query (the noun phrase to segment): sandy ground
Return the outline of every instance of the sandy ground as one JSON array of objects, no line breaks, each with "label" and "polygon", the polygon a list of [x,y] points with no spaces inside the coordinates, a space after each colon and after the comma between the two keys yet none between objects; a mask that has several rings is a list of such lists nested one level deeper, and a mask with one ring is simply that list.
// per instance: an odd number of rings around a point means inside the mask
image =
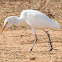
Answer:
[{"label": "sandy ground", "polygon": [[58,51],[53,50],[50,52],[48,52],[50,48],[49,49],[50,46],[47,35],[46,34],[46,33],[41,30],[36,30],[38,38],[38,40],[35,46],[34,47],[32,52],[30,52],[30,48],[31,48],[34,42],[35,38],[32,30],[30,29],[20,29],[16,30],[6,30],[1,34],[0,35],[0,62],[62,62],[62,33],[61,35],[62,31],[61,29],[57,30],[48,30],[50,34],[51,39],[53,47],[59,50],[56,50]]}]

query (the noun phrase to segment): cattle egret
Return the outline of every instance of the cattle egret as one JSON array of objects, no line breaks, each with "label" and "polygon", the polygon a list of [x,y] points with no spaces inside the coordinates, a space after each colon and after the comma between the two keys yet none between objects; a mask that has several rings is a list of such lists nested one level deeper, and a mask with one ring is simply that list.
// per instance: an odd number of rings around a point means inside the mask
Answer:
[{"label": "cattle egret", "polygon": [[[50,18],[46,15],[39,11],[35,10],[23,10],[21,13],[20,17],[15,16],[11,16],[5,19],[3,29],[2,27],[1,33],[2,33],[4,29],[13,25],[13,24],[18,25],[27,24],[32,28],[35,35],[35,40],[33,45],[31,49],[30,50],[31,52],[37,40],[37,37],[35,29],[40,28],[38,29],[42,29],[43,27],[43,29],[48,28],[60,28],[60,26],[57,21],[55,21]],[[46,31],[45,31],[49,39],[50,47],[51,47],[49,51],[51,51],[53,48],[51,42],[49,33]]]}]

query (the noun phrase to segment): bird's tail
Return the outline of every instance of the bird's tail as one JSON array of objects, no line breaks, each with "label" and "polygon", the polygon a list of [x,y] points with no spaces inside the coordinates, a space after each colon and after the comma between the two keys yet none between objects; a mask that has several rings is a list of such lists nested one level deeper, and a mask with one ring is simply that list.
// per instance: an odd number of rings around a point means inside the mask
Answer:
[{"label": "bird's tail", "polygon": [[61,27],[57,21],[53,20],[54,21],[53,26],[54,24],[55,28],[59,28],[57,29],[61,28]]}]

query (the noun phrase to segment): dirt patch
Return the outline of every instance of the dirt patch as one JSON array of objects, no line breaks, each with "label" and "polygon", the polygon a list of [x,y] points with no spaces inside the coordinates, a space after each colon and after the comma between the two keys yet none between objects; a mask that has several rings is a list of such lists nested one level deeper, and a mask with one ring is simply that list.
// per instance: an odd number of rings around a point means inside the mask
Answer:
[{"label": "dirt patch", "polygon": [[54,50],[50,52],[48,52],[50,48],[49,49],[50,45],[48,41],[48,38],[46,34],[47,33],[42,32],[44,31],[38,30],[37,31],[38,40],[35,46],[34,47],[32,52],[30,52],[30,48],[31,48],[34,42],[35,38],[33,33],[31,29],[29,30],[30,29],[23,30],[25,29],[21,30],[22,29],[19,30],[14,30],[10,31],[12,30],[5,31],[1,34],[0,35],[0,60],[2,60],[2,62],[23,62],[21,61],[26,62],[38,62],[36,61],[43,62],[51,62],[49,61],[54,62],[61,62],[62,60],[62,33],[61,35],[62,31],[62,30],[58,30],[54,31],[55,30],[49,30],[49,31],[51,38],[52,44],[54,48],[59,49],[56,51]]}]

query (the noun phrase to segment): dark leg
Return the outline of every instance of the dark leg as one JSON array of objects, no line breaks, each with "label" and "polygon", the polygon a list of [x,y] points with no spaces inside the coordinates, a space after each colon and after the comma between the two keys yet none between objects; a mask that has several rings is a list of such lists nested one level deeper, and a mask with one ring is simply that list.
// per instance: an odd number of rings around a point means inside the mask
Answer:
[{"label": "dark leg", "polygon": [[33,45],[31,49],[30,50],[31,52],[34,46],[37,41],[37,35],[35,33],[35,40]]},{"label": "dark leg", "polygon": [[46,32],[47,35],[49,40],[50,46],[51,47],[49,51],[51,51],[53,48],[51,42],[50,36],[48,32]]},{"label": "dark leg", "polygon": [[[49,39],[50,47],[51,47],[49,51],[52,51],[53,47],[52,46],[50,37],[49,33],[45,31]],[[55,49],[53,50],[57,50],[59,49]]]}]

